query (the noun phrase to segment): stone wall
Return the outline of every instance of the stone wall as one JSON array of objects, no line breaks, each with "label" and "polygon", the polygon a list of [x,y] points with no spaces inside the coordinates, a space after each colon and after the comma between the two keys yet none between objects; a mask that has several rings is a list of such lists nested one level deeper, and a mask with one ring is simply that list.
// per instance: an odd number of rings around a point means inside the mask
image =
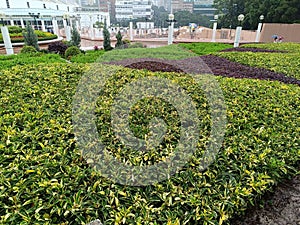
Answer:
[{"label": "stone wall", "polygon": [[[203,27],[196,29],[194,33],[190,33],[189,28],[184,27],[179,30],[179,34],[176,39],[190,39],[188,38],[197,39],[205,39],[210,40],[212,37],[213,30],[212,29]],[[236,29],[229,29],[221,28],[223,29],[218,29],[216,33],[216,39],[221,40],[234,41]],[[255,40],[256,35],[256,31],[246,30],[242,30],[240,41],[243,42],[254,42]]]},{"label": "stone wall", "polygon": [[272,36],[275,35],[281,36],[285,39],[282,40],[285,42],[296,42],[300,43],[300,24],[286,24],[268,23],[264,23],[263,26],[261,34],[260,42],[273,42]]},{"label": "stone wall", "polygon": [[[61,36],[60,38],[54,39],[53,40],[41,41],[38,42],[40,50],[41,49],[48,49],[48,45],[51,43],[59,41],[62,41],[63,39]],[[14,54],[16,54],[20,52],[20,51],[23,47],[24,43],[12,43],[13,48],[14,52]],[[4,47],[4,44],[0,44],[0,54],[6,54],[6,51]]]}]

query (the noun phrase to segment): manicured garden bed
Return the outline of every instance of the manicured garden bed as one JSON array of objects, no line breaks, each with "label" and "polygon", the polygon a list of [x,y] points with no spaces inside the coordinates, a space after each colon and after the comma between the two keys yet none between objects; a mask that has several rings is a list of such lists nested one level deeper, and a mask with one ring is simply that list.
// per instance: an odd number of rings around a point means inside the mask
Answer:
[{"label": "manicured garden bed", "polygon": [[[9,32],[12,44],[13,43],[17,43],[24,42],[24,40],[23,33],[24,29],[18,27],[12,26],[13,27],[8,27]],[[57,38],[57,35],[53,34],[49,32],[44,32],[39,30],[35,30],[34,32],[37,36],[38,37],[38,41],[52,40]],[[3,43],[3,38],[1,32],[0,33],[0,43]]]},{"label": "manicured garden bed", "polygon": [[[171,72],[153,72],[120,67],[116,67],[117,72],[107,82],[98,99],[96,109],[98,130],[101,138],[113,156],[124,160],[130,164],[143,164],[152,163],[170,155],[178,140],[178,115],[171,105],[160,99],[147,98],[137,103],[132,111],[131,124],[135,134],[140,138],[149,132],[148,123],[152,115],[160,116],[170,125],[167,139],[156,150],[141,154],[123,146],[113,132],[111,125],[110,108],[115,96],[124,85],[143,77],[155,77],[166,78],[179,85],[188,93],[195,103],[201,124],[200,137],[196,153],[183,169],[169,179],[156,184],[141,187],[123,186],[102,177],[100,173],[88,166],[78,147],[74,136],[72,122],[72,101],[79,79],[91,68],[100,74],[111,65],[54,62],[50,63],[36,63],[28,62],[22,66],[15,66],[7,59],[8,66],[3,65],[0,77],[0,224],[83,224],[98,219],[108,224],[224,224],[236,216],[240,215],[283,179],[291,177],[295,174],[300,161],[299,138],[300,86],[281,82],[256,79],[238,79],[221,76],[216,77],[223,92],[227,109],[227,123],[224,141],[215,161],[202,173],[198,168],[209,134],[211,120],[208,114],[209,108],[201,87],[188,74]],[[121,50],[109,52],[102,55],[98,62],[115,60],[141,69],[138,57],[158,62],[157,68],[168,63],[170,71],[174,67],[190,72],[195,68],[197,72],[204,70],[198,67],[200,58],[191,53],[175,46],[149,51],[137,50],[141,55]],[[222,59],[205,55],[204,59],[211,58],[217,65]],[[125,60],[126,56],[134,58]],[[36,60],[44,60],[44,56]],[[219,75],[226,74],[225,70]],[[26,60],[18,57],[20,61]]]},{"label": "manicured garden bed", "polygon": [[249,47],[264,48],[272,50],[284,51],[289,53],[276,53],[268,54],[270,53],[252,52],[230,52],[214,53],[218,56],[229,59],[230,61],[234,61],[239,63],[253,67],[264,68],[278,73],[282,73],[289,77],[292,77],[300,80],[300,44],[290,43],[279,43],[277,44],[276,43],[272,44],[244,45],[241,47]]},{"label": "manicured garden bed", "polygon": [[0,55],[0,73],[2,69],[3,70],[6,70],[12,68],[13,66],[20,65],[32,65],[40,63],[49,63],[62,62],[60,63],[66,62],[59,55],[55,54],[31,53],[33,54],[29,54],[7,55]]},{"label": "manicured garden bed", "polygon": [[180,43],[179,46],[188,49],[192,51],[198,55],[205,55],[209,54],[223,50],[230,48],[232,48],[232,46],[231,44],[213,43]]}]

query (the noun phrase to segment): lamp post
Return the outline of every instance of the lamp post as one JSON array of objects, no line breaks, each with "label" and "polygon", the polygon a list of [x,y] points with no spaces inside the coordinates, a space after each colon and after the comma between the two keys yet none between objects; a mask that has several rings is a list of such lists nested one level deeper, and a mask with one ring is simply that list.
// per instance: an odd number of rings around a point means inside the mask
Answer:
[{"label": "lamp post", "polygon": [[212,38],[211,42],[216,42],[216,37],[217,25],[218,15],[215,15],[214,18],[213,23],[214,21],[213,28]]},{"label": "lamp post", "polygon": [[174,18],[174,14],[171,13],[170,15],[169,13],[168,20],[165,21],[167,21],[169,26],[168,33],[168,45],[171,45],[173,42],[173,34],[174,22],[176,22],[176,20]]},{"label": "lamp post", "polygon": [[36,19],[40,17],[40,13],[37,13],[37,14],[29,12],[29,15],[34,18],[35,26],[38,31],[38,27],[37,20]]},{"label": "lamp post", "polygon": [[129,17],[130,20],[129,25],[130,40],[131,41],[133,41],[133,22],[131,21],[133,17],[131,14]]},{"label": "lamp post", "polygon": [[145,25],[146,29],[145,30],[147,36],[148,33],[148,19],[149,18],[145,17]]},{"label": "lamp post", "polygon": [[243,14],[241,14],[238,16],[238,20],[240,25],[238,27],[237,25],[235,39],[234,43],[234,47],[238,47],[239,45],[240,38],[241,34],[242,28],[241,24],[245,17]]},{"label": "lamp post", "polygon": [[262,22],[264,19],[264,15],[261,15],[259,18],[260,21],[258,25],[256,36],[255,42],[259,42],[260,38],[260,35],[262,27]]},{"label": "lamp post", "polygon": [[64,13],[63,18],[65,21],[65,25],[68,26],[69,25],[69,21],[68,21],[70,17],[70,15],[69,14],[65,14]]}]

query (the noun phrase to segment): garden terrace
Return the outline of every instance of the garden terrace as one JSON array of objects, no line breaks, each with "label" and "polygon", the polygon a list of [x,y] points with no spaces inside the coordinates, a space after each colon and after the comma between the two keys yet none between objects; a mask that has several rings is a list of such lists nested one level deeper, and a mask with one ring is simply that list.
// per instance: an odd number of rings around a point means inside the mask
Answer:
[{"label": "garden terrace", "polygon": [[[295,175],[299,170],[300,152],[299,148],[300,106],[300,87],[284,80],[252,79],[248,79],[247,71],[275,77],[278,75],[297,79],[296,59],[288,63],[282,68],[283,63],[273,68],[264,66],[265,60],[277,60],[273,53],[217,52],[206,43],[205,47],[209,53],[218,56],[206,56],[200,57],[192,52],[192,46],[188,51],[178,46],[173,46],[156,49],[117,50],[106,52],[97,51],[75,56],[70,59],[72,63],[66,63],[59,55],[47,54],[36,55],[31,59],[26,55],[11,56],[1,61],[0,102],[0,224],[85,224],[98,218],[106,224],[226,224],[232,219],[242,215],[280,182]],[[130,165],[147,165],[164,159],[171,155],[178,142],[180,118],[174,107],[162,99],[145,98],[134,105],[130,117],[130,125],[136,137],[143,138],[149,133],[149,122],[154,115],[165,120],[168,130],[162,144],[148,152],[140,153],[123,145],[115,135],[111,125],[111,108],[115,95],[119,93],[126,84],[145,77],[165,78],[178,85],[193,99],[200,122],[199,140],[196,152],[182,169],[165,181],[142,187],[126,186],[115,183],[103,177],[101,173],[89,166],[83,157],[75,139],[72,122],[72,100],[79,82],[83,75],[90,71],[100,75],[101,71],[111,69],[115,71],[103,87],[95,105],[96,123],[100,137],[110,154]],[[242,72],[244,79],[227,76],[225,67],[216,78],[223,92],[226,108],[227,122],[224,141],[214,162],[205,171],[199,171],[199,165],[208,140],[211,126],[211,119],[208,113],[210,108],[201,86],[186,69],[195,69],[197,73],[206,67],[197,68],[198,63],[205,60],[209,67],[231,57],[235,53],[235,61],[243,61],[243,66],[237,62],[233,65]],[[144,69],[125,68],[121,65],[138,67],[140,62],[151,61],[158,62],[156,69],[163,63],[171,65],[182,71],[171,72],[149,71],[149,62]],[[294,52],[287,52],[277,57],[300,57]],[[119,65],[109,65],[100,63],[113,61]],[[199,54],[202,47],[194,44]],[[255,61],[257,54],[266,54]],[[265,70],[256,70],[252,64]],[[98,57],[97,63],[89,63]],[[284,48],[290,48],[285,45],[280,45]]]}]

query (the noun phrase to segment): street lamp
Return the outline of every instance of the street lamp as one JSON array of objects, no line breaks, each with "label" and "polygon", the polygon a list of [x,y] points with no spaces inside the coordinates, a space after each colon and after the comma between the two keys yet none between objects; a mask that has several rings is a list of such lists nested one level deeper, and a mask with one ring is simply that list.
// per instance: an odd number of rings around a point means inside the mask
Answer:
[{"label": "street lamp", "polygon": [[69,24],[69,20],[70,16],[69,14],[65,14],[64,13],[63,18],[66,22],[66,26],[70,25]]},{"label": "street lamp", "polygon": [[245,16],[242,14],[241,13],[238,17],[238,19],[240,26],[241,26],[243,19],[244,21]]},{"label": "street lamp", "polygon": [[40,13],[37,13],[37,14],[29,12],[29,15],[34,18],[36,28],[38,29],[38,26],[36,18],[39,18],[40,17]]},{"label": "street lamp", "polygon": [[241,26],[243,19],[244,21],[245,16],[242,14],[241,13],[238,17],[238,19],[240,26],[237,26],[236,31],[235,39],[234,43],[234,47],[238,47],[239,45],[240,38],[242,29],[242,26]]},{"label": "street lamp", "polygon": [[129,15],[129,29],[130,37],[130,41],[133,41],[133,21],[132,23],[133,16],[131,15]]},{"label": "street lamp", "polygon": [[174,14],[171,13],[170,15],[169,13],[168,20],[165,21],[168,22],[169,27],[168,34],[168,45],[171,45],[173,42],[173,34],[174,22],[176,22],[176,20],[174,18]]},{"label": "street lamp", "polygon": [[216,35],[217,25],[218,15],[215,15],[214,18],[213,23],[214,21],[213,28],[212,38],[211,42],[216,42]]},{"label": "street lamp", "polygon": [[256,36],[255,42],[259,42],[260,38],[260,35],[262,26],[262,22],[264,19],[264,15],[261,15],[259,18],[260,21],[258,25]]}]

